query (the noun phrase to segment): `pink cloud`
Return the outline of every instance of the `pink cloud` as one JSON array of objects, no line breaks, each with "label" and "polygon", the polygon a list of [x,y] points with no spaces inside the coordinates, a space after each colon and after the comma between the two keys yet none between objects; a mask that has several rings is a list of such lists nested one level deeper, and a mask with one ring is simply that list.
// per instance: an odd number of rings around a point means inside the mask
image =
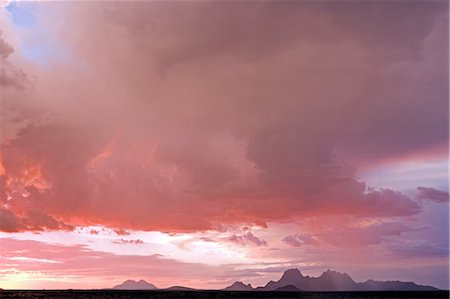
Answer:
[{"label": "pink cloud", "polygon": [[8,43],[5,40],[2,36],[2,32],[0,29],[0,86],[3,90],[8,87],[23,88],[27,80],[27,76],[23,70],[19,68],[9,61],[8,57],[14,52],[14,48]]},{"label": "pink cloud", "polygon": [[1,208],[3,209],[0,209],[0,230],[4,232],[16,232],[25,228],[20,218],[18,217],[12,212],[6,209]]},{"label": "pink cloud", "polygon": [[389,247],[390,252],[396,257],[399,258],[424,257],[422,256],[433,257],[440,257],[448,259],[449,253],[449,249],[448,247],[436,244],[432,244],[423,242],[417,242],[414,244],[410,244],[394,245]]},{"label": "pink cloud", "polygon": [[257,246],[266,246],[268,245],[266,241],[257,237],[251,232],[248,232],[241,235],[237,235],[235,234],[229,237],[227,240],[237,244],[240,245],[245,246],[249,244]]},{"label": "pink cloud", "polygon": [[421,199],[428,200],[439,203],[445,203],[449,201],[449,193],[444,191],[429,187],[416,187],[419,192],[417,196],[417,198]]},{"label": "pink cloud", "polygon": [[315,238],[307,234],[296,234],[292,235],[289,235],[284,238],[283,241],[284,242],[289,245],[295,247],[299,247],[303,245],[310,245],[319,246],[320,242]]},{"label": "pink cloud", "polygon": [[346,227],[346,226],[327,229],[322,231],[317,234],[319,240],[338,246],[364,246],[377,244],[381,244],[388,241],[393,238],[398,238],[403,234],[409,232],[421,231],[428,228],[424,227],[413,228],[401,222],[387,222],[385,223],[381,223],[360,227]]},{"label": "pink cloud", "polygon": [[[266,228],[268,223],[331,215],[390,218],[415,216],[422,212],[422,206],[411,197],[391,189],[372,190],[356,174],[357,165],[390,159],[438,146],[446,149],[448,138],[448,71],[443,62],[448,60],[448,20],[443,3],[406,5],[395,3],[374,3],[369,10],[358,4],[345,4],[346,9],[323,3],[216,3],[152,3],[116,3],[107,7],[99,3],[65,4],[57,7],[43,4],[39,23],[62,41],[73,53],[72,60],[62,64],[51,64],[47,69],[23,63],[24,71],[37,78],[35,87],[20,91],[8,89],[2,102],[8,139],[2,145],[2,182],[5,188],[1,201],[5,216],[4,231],[33,229],[33,222],[44,229],[66,229],[71,226],[103,225],[119,229],[159,230],[169,232],[212,230],[229,225],[259,225]],[[2,41],[0,52],[6,57],[13,51]],[[251,236],[243,234],[235,239],[250,242]],[[82,26],[71,26],[81,19],[85,20]],[[38,210],[42,215],[26,215]],[[19,222],[24,216],[30,223]],[[50,21],[63,18],[65,22]]]},{"label": "pink cloud", "polygon": [[135,244],[133,245],[139,244],[143,244],[144,242],[142,240],[138,239],[129,239],[131,240],[125,239],[122,239],[115,241],[112,243],[121,244]]},{"label": "pink cloud", "polygon": [[5,59],[11,54],[14,52],[14,49],[5,41],[1,35],[3,34],[0,31],[0,58],[4,60]]},{"label": "pink cloud", "polygon": [[114,231],[117,235],[122,236],[130,235],[130,232],[127,231],[122,229],[115,229]]},{"label": "pink cloud", "polygon": [[15,214],[8,209],[0,208],[0,231],[7,232],[32,231],[54,230],[58,230],[67,231],[73,230],[73,226],[64,223],[55,219],[51,216],[41,212],[37,210],[30,210],[26,213],[24,217],[20,217]]}]

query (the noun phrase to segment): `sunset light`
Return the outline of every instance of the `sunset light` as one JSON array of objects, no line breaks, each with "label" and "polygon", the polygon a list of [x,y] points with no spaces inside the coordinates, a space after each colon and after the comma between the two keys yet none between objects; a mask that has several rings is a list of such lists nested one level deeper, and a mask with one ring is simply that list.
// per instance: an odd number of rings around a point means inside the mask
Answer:
[{"label": "sunset light", "polygon": [[14,290],[135,289],[185,291],[207,290],[273,292],[334,291],[431,291],[449,290],[449,1],[350,1],[2,1],[0,19],[0,290],[12,298]]}]

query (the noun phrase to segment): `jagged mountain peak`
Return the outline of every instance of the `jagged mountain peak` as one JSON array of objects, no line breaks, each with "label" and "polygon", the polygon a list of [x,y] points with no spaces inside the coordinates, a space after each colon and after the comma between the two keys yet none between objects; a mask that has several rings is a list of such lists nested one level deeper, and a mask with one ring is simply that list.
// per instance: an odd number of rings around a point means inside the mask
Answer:
[{"label": "jagged mountain peak", "polygon": [[244,283],[240,281],[236,281],[231,285],[225,288],[224,290],[231,291],[248,291],[253,290],[253,286],[252,288],[251,284],[244,284]]},{"label": "jagged mountain peak", "polygon": [[289,269],[284,272],[280,280],[297,280],[303,278],[303,276],[301,272],[296,268],[291,268],[293,269]]},{"label": "jagged mountain peak", "polygon": [[321,276],[319,277],[338,277],[347,279],[351,279],[351,278],[347,273],[343,273],[335,271],[328,269],[327,271],[323,272]]},{"label": "jagged mountain peak", "polygon": [[131,281],[130,279],[125,281],[121,284],[114,286],[113,289],[133,290],[151,290],[156,289],[158,288],[154,285],[150,283],[149,283],[142,279],[138,281],[132,280]]}]

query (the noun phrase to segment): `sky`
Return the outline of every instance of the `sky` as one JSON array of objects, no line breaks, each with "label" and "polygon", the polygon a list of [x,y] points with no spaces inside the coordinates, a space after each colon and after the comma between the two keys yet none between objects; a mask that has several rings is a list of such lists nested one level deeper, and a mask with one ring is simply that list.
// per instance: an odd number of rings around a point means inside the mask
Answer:
[{"label": "sky", "polygon": [[298,268],[305,275],[317,276],[328,269],[348,273],[355,281],[376,280],[404,280],[449,289],[449,193],[448,180],[449,108],[449,12],[448,1],[350,1],[116,2],[2,2],[0,7],[0,111],[1,119],[0,184],[0,288],[11,289],[108,288],[129,279],[143,279],[160,287],[179,285],[208,289],[223,288],[237,280],[257,286],[279,278],[285,269]]}]

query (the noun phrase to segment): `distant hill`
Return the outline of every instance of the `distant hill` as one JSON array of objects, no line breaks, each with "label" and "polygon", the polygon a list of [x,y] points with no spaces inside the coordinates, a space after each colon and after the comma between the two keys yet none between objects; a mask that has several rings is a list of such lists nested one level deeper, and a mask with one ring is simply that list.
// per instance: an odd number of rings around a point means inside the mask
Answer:
[{"label": "distant hill", "polygon": [[196,291],[197,289],[192,288],[188,287],[180,286],[172,286],[170,287],[162,290],[175,291]]},{"label": "distant hill", "polygon": [[231,285],[223,289],[225,291],[252,291],[253,289],[254,288],[250,285],[252,284],[245,284],[239,281],[235,282]]},{"label": "distant hill", "polygon": [[121,284],[114,286],[113,289],[122,290],[154,290],[158,289],[156,286],[143,280],[136,281],[132,280],[127,280]]},{"label": "distant hill", "polygon": [[369,280],[360,284],[365,290],[380,291],[433,291],[439,289],[429,286],[418,285],[413,282],[391,281],[379,281]]},{"label": "distant hill", "polygon": [[281,287],[276,289],[275,291],[280,292],[299,292],[303,290],[301,290],[296,287],[292,285],[286,285],[288,286]]},{"label": "distant hill", "polygon": [[371,280],[361,283],[356,282],[347,274],[328,270],[318,277],[303,276],[298,269],[288,269],[277,282],[271,281],[264,286],[256,288],[256,290],[267,291],[275,291],[288,286],[293,286],[301,290],[308,291],[426,291],[437,290],[439,289],[429,286],[418,285],[412,282],[390,281],[377,281]]}]

